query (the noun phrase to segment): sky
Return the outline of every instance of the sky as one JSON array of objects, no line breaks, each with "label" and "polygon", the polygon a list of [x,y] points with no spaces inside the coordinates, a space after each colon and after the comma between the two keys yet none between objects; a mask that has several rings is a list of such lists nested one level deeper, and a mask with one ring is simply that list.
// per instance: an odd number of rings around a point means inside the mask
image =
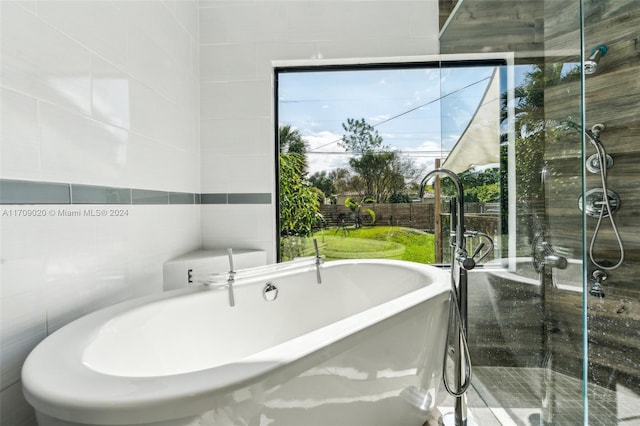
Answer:
[{"label": "sky", "polygon": [[434,158],[444,158],[466,128],[484,94],[495,67],[485,67],[423,68],[288,72],[278,74],[278,121],[280,125],[287,124],[298,130],[308,144],[309,175],[324,170],[329,171],[347,164],[346,152],[337,144],[344,132],[342,125],[348,118],[363,119],[375,127],[385,144],[408,154],[425,173],[433,168]]}]

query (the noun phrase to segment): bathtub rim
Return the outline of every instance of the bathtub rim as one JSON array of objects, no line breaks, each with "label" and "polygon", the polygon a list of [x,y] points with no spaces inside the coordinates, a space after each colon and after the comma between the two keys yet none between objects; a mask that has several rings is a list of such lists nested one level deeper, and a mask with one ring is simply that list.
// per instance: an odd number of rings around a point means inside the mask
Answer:
[{"label": "bathtub rim", "polygon": [[[203,286],[176,290],[131,300],[97,311],[77,320],[58,330],[39,344],[26,359],[22,372],[23,390],[26,399],[36,410],[49,416],[68,421],[91,424],[131,424],[166,420],[190,416],[209,410],[216,394],[240,389],[274,371],[319,350],[448,291],[450,275],[447,271],[434,266],[396,260],[361,259],[327,262],[325,266],[334,267],[344,264],[389,264],[411,269],[431,277],[433,283],[292,339],[251,355],[235,362],[203,370],[167,376],[145,377],[112,376],[94,371],[82,363],[83,350],[105,323],[115,316],[140,306],[166,299],[212,290]],[[65,369],[52,367],[50,351],[61,355],[59,361]],[[136,388],[145,388],[150,390],[135,397],[126,394]],[[59,383],[67,383],[73,379],[74,383],[61,390]],[[300,266],[303,270],[308,271],[308,266]]]},{"label": "bathtub rim", "polygon": [[[522,263],[529,264],[533,263],[530,257],[521,256],[513,258],[504,258],[491,260],[483,265],[483,269],[478,270],[485,272],[493,277],[528,286],[540,287],[540,279],[526,276],[510,270],[508,265],[512,262],[516,265]],[[583,292],[582,283],[577,281],[575,283],[569,284],[559,281],[554,267],[552,276],[554,286],[559,289],[574,292]],[[569,267],[580,268],[580,273],[584,262],[580,259],[568,258],[567,260]]]}]

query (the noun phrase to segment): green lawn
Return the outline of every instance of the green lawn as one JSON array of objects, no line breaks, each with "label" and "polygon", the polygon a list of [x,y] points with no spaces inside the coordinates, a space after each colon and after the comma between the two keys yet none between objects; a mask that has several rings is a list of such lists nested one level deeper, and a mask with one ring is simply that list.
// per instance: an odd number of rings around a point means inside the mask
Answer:
[{"label": "green lawn", "polygon": [[[320,249],[320,253],[326,256],[327,260],[363,258],[384,258],[408,260],[423,263],[434,263],[434,234],[429,234],[409,228],[389,226],[376,226],[356,229],[349,228],[345,233],[340,229],[329,229],[318,232],[308,239],[297,239],[296,243],[298,247],[298,256],[310,256],[314,254],[313,238],[317,239]],[[284,255],[282,260],[287,260]]]}]

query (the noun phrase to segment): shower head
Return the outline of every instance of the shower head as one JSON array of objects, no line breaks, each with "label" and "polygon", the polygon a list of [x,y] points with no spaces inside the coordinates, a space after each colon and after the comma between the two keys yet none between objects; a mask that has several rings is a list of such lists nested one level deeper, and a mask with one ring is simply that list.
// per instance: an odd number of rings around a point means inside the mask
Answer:
[{"label": "shower head", "polygon": [[600,45],[592,50],[590,55],[584,62],[584,70],[585,74],[594,74],[597,70],[599,61],[602,57],[606,55],[608,48],[604,45]]},{"label": "shower head", "polygon": [[589,291],[590,295],[601,298],[605,298],[604,288],[603,290],[602,282],[607,279],[608,275],[605,271],[598,269],[593,272],[592,275],[593,279],[591,280],[592,285]]},{"label": "shower head", "polygon": [[565,121],[561,121],[557,127],[559,129],[567,129],[572,128],[580,132],[584,132],[589,142],[597,148],[603,146],[599,138],[600,132],[606,127],[602,124],[597,124],[593,126],[591,130],[587,129],[583,130],[582,126],[572,121],[568,120],[563,120]]},{"label": "shower head", "polygon": [[604,290],[602,285],[600,283],[596,282],[592,286],[589,291],[590,295],[595,297],[604,298],[605,296]]},{"label": "shower head", "polygon": [[582,126],[572,121],[568,120],[564,120],[559,122],[558,126],[555,127],[558,129],[563,130],[567,130],[570,128],[572,128],[580,132],[582,132]]}]

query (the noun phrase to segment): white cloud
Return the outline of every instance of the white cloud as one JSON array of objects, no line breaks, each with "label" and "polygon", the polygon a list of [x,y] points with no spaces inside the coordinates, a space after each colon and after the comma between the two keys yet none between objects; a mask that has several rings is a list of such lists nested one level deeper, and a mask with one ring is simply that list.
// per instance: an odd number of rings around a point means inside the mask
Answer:
[{"label": "white cloud", "polygon": [[308,153],[307,157],[309,169],[309,175],[322,171],[329,171],[346,166],[348,161],[348,155],[341,153],[345,150],[339,146],[337,142],[341,140],[342,135],[328,131],[322,131],[317,133],[303,136],[303,138],[308,144]]},{"label": "white cloud", "polygon": [[400,151],[409,151],[408,155],[411,157],[419,171],[425,174],[429,171],[435,169],[435,158],[440,158],[444,159],[448,153],[447,151],[443,151],[440,143],[438,142],[426,140],[421,143],[416,147],[404,148]]}]

